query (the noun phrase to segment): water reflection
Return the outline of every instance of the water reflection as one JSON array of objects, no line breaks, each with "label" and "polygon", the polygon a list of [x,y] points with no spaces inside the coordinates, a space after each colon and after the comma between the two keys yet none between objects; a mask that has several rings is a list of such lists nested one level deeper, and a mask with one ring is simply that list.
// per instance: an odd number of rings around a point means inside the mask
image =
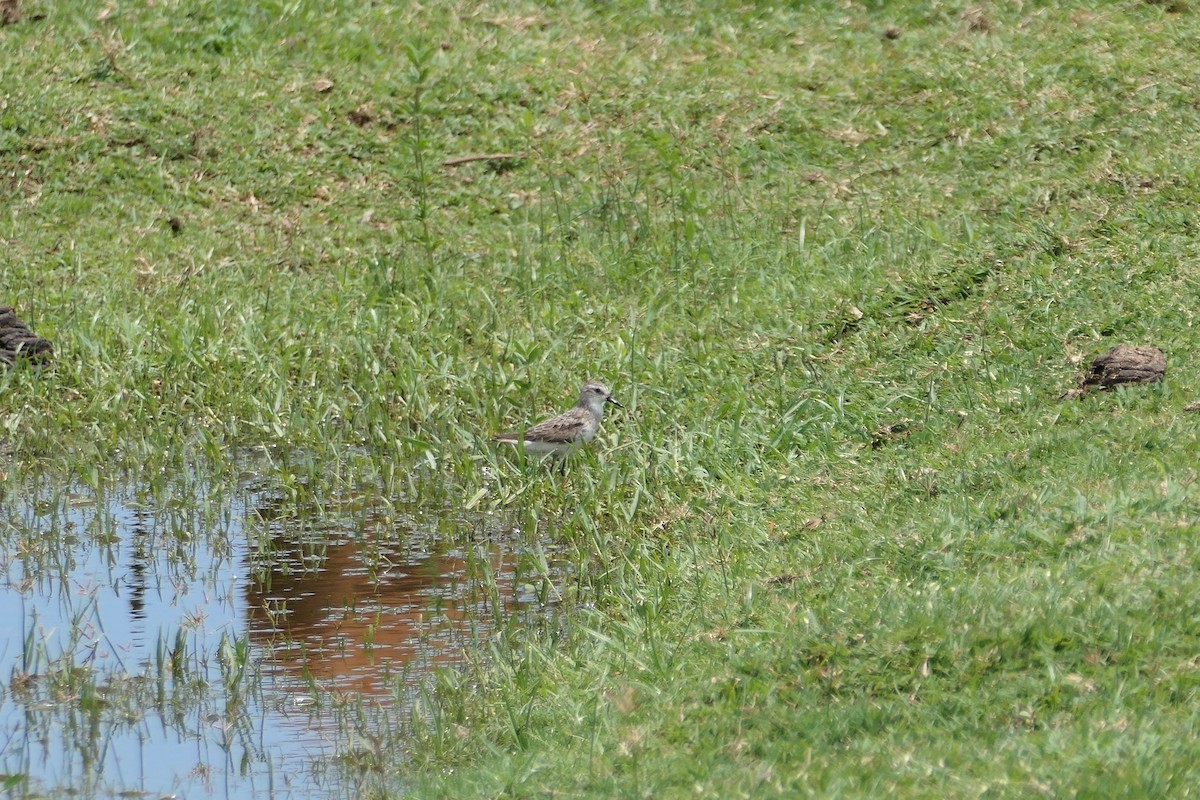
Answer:
[{"label": "water reflection", "polygon": [[368,493],[304,504],[284,501],[271,484],[252,475],[236,487],[222,487],[193,472],[170,487],[124,487],[103,497],[49,490],[9,491],[0,502],[0,675],[13,676],[0,696],[1,773],[28,777],[16,785],[28,794],[69,791],[104,796],[132,793],[205,797],[355,796],[334,759],[352,738],[328,697],[363,694],[378,711],[375,724],[391,728],[434,668],[459,663],[463,647],[493,634],[496,625],[545,618],[556,594],[543,547],[488,515],[385,501]]},{"label": "water reflection", "polygon": [[518,588],[531,586],[520,580],[524,542],[512,533],[475,522],[464,541],[445,542],[429,534],[428,520],[361,507],[361,500],[327,503],[321,513],[356,513],[354,538],[347,538],[347,530],[313,530],[303,521],[276,514],[270,503],[257,507],[258,519],[269,520],[268,531],[245,591],[250,640],[267,654],[273,673],[302,682],[311,679],[323,688],[378,694],[392,692],[396,674],[409,684],[435,667],[459,663],[464,648],[490,633],[494,620],[538,606],[533,595]]}]

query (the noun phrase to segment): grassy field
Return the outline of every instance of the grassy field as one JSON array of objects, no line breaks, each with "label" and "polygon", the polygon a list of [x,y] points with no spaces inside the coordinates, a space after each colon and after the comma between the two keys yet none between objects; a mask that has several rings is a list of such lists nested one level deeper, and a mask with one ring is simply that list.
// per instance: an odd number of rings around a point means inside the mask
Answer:
[{"label": "grassy field", "polygon": [[[571,565],[565,626],[505,629],[461,671],[445,673],[415,721],[389,731],[373,765],[375,792],[397,796],[566,797],[1183,797],[1200,781],[1200,517],[1197,419],[1183,409],[1199,397],[1200,9],[1190,2],[914,2],[445,4],[156,2],[22,4],[25,20],[0,30],[0,299],[57,344],[57,368],[0,375],[0,436],[9,448],[0,497],[33,482],[151,480],[201,461],[233,474],[237,448],[266,444],[304,457],[280,460],[278,482],[310,495],[359,485],[496,512],[561,544]],[[488,436],[569,404],[585,377],[604,379],[629,410],[612,414],[592,450],[558,474],[496,456]],[[1092,356],[1122,342],[1161,346],[1169,360],[1163,384],[1062,401]]]}]

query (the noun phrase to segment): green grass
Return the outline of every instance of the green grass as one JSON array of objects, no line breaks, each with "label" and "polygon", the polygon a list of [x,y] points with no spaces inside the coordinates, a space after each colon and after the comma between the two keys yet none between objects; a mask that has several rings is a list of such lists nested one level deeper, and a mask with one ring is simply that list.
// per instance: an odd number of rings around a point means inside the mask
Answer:
[{"label": "green grass", "polygon": [[[1197,395],[1198,11],[1142,2],[983,4],[909,2],[663,5],[604,3],[458,5],[159,3],[119,5],[101,22],[92,4],[63,2],[0,34],[1,299],[57,344],[58,367],[0,376],[0,434],[13,450],[5,494],[27,479],[105,481],[118,472],[144,480],[202,459],[233,469],[235,448],[265,443],[304,457],[280,460],[280,482],[304,491],[377,483],[388,496],[461,497],[560,541],[572,566],[566,632],[511,627],[462,674],[444,674],[422,717],[375,756],[379,791],[435,796],[1186,796],[1197,781],[1197,424],[1181,409]],[[603,377],[630,410],[608,418],[595,452],[573,462],[566,478],[496,457],[486,437],[570,402],[581,380]],[[1062,402],[1089,357],[1121,342],[1158,344],[1169,356],[1165,384]],[[519,153],[518,160],[443,167],[454,156]]]}]

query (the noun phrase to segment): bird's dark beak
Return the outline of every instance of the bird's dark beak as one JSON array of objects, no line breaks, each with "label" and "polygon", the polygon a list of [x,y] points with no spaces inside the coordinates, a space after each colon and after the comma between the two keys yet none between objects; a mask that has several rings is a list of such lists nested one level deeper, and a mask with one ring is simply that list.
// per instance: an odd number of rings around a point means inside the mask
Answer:
[{"label": "bird's dark beak", "polygon": [[624,409],[625,407],[620,403],[610,396],[606,398],[606,403],[613,404],[619,408]]}]

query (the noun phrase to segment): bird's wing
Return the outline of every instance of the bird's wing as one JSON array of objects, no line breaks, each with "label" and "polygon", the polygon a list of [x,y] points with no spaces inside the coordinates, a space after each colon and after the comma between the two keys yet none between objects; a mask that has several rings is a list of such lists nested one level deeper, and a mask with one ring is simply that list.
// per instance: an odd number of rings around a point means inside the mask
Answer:
[{"label": "bird's wing", "polygon": [[[582,435],[586,422],[579,409],[575,409],[542,422],[525,430],[523,436],[524,440],[537,440],[549,443],[570,443],[579,439]],[[504,438],[511,437],[510,441],[515,441],[521,437],[520,433],[506,434]]]}]

